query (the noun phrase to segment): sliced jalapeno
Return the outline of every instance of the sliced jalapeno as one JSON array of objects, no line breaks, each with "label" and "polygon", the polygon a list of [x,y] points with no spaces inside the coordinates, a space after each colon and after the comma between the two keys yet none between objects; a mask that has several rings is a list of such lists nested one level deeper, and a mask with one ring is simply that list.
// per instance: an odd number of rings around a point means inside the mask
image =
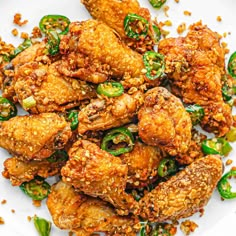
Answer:
[{"label": "sliced jalapeno", "polygon": [[60,38],[57,32],[55,31],[48,31],[47,34],[47,44],[46,46],[48,50],[48,53],[53,56],[59,53]]},{"label": "sliced jalapeno", "polygon": [[121,83],[117,82],[106,82],[99,84],[97,88],[97,93],[101,95],[101,94],[106,96],[109,97],[116,97],[122,95],[124,91],[123,85]]},{"label": "sliced jalapeno", "polygon": [[0,98],[0,121],[4,121],[8,120],[13,117],[17,115],[17,109],[16,107],[12,102],[5,98],[1,97]]},{"label": "sliced jalapeno", "polygon": [[196,125],[200,123],[204,116],[205,115],[204,110],[200,105],[194,104],[195,105],[190,105],[185,108],[188,113],[190,114],[191,120],[193,125]]},{"label": "sliced jalapeno", "polygon": [[127,15],[124,20],[124,29],[127,36],[134,39],[138,40],[145,37],[148,33],[149,28],[149,24],[147,20],[144,18],[136,14],[131,13]]},{"label": "sliced jalapeno", "polygon": [[154,80],[160,77],[164,74],[165,67],[165,63],[164,56],[161,54],[152,51],[148,51],[143,55],[143,59],[146,71],[146,77],[151,80]]},{"label": "sliced jalapeno", "polygon": [[50,222],[43,218],[37,217],[39,216],[34,216],[33,221],[34,219],[34,225],[37,230],[39,234],[39,236],[48,236],[50,235],[51,227],[51,222]]},{"label": "sliced jalapeno", "polygon": [[25,41],[16,48],[14,50],[13,54],[10,55],[9,58],[11,60],[16,57],[19,53],[23,52],[23,51],[31,46],[32,46],[32,41],[30,39],[26,39]]},{"label": "sliced jalapeno", "polygon": [[231,145],[223,138],[214,138],[212,139],[207,139],[202,142],[202,149],[205,154],[213,154],[228,155],[229,153],[232,149]]},{"label": "sliced jalapeno", "polygon": [[228,71],[230,75],[234,78],[236,78],[236,52],[234,52],[230,57],[228,63]]},{"label": "sliced jalapeno", "polygon": [[233,192],[231,191],[232,187],[229,181],[227,180],[232,177],[236,177],[236,170],[232,170],[230,171],[223,175],[223,176],[220,180],[217,185],[217,188],[222,198],[227,199],[231,199],[236,198],[236,192]]},{"label": "sliced jalapeno", "polygon": [[47,158],[47,161],[51,163],[57,162],[61,162],[69,160],[68,159],[68,155],[66,151],[64,150],[57,150],[57,151],[53,153],[50,157]]},{"label": "sliced jalapeno", "polygon": [[175,160],[171,158],[165,158],[161,160],[159,165],[158,168],[158,175],[162,177],[165,177],[170,175],[176,173],[177,169],[177,165]]},{"label": "sliced jalapeno", "polygon": [[72,131],[76,130],[78,126],[79,123],[78,118],[78,111],[74,110],[70,110],[69,112],[68,110],[67,120],[71,122],[70,126]]},{"label": "sliced jalapeno", "polygon": [[67,34],[69,30],[69,26],[70,22],[69,18],[65,17],[67,16],[59,15],[44,15],[46,16],[42,17],[39,23],[39,26],[42,32],[43,32],[46,34],[50,31],[54,31],[58,33],[59,34]]},{"label": "sliced jalapeno", "polygon": [[162,5],[167,1],[165,0],[149,0],[150,3],[153,7],[158,9],[162,7]]},{"label": "sliced jalapeno", "polygon": [[108,132],[103,139],[101,145],[101,149],[102,149],[110,153],[115,156],[117,156],[121,154],[129,152],[133,149],[134,143],[134,138],[132,134],[127,128],[121,127],[120,128],[116,128]]},{"label": "sliced jalapeno", "polygon": [[161,32],[158,26],[157,26],[153,24],[152,28],[153,26],[154,36],[154,40],[156,43],[159,42],[159,41],[161,37]]},{"label": "sliced jalapeno", "polygon": [[20,189],[27,195],[34,200],[42,200],[46,198],[50,192],[50,186],[44,179],[40,177],[36,177],[36,178],[28,182],[25,182],[20,185]]}]

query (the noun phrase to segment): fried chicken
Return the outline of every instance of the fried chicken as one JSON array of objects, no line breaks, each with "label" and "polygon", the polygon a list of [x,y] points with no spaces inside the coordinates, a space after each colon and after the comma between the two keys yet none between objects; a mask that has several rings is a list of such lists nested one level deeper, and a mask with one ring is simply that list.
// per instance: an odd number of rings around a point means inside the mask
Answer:
[{"label": "fried chicken", "polygon": [[138,115],[138,121],[139,119],[138,128],[138,132],[140,137],[146,144],[160,147],[162,149],[171,155],[176,155],[182,153],[186,153],[188,149],[191,139],[191,131],[192,125],[191,120],[189,115],[186,111],[182,103],[178,98],[173,95],[166,89],[162,87],[157,87],[152,89],[151,89],[145,94],[144,103],[143,107],[139,110]]},{"label": "fried chicken", "polygon": [[83,135],[86,131],[90,130],[94,131],[99,130],[106,130],[114,127],[118,127],[123,125],[132,121],[132,120],[143,103],[143,92],[138,91],[131,95],[125,93],[119,97],[109,98],[101,98],[93,100],[84,108],[80,112],[78,117],[79,121],[78,132]]},{"label": "fried chicken", "polygon": [[140,227],[139,221],[137,217],[131,216],[118,216],[113,208],[107,203],[97,198],[93,198],[76,192],[72,186],[61,181],[51,187],[51,192],[48,197],[47,201],[47,205],[56,226],[62,229],[67,229],[74,232],[77,235],[89,236],[94,232],[104,232],[108,235],[126,235],[135,236],[138,231]]},{"label": "fried chicken", "polygon": [[148,220],[152,222],[164,222],[170,220],[175,220],[191,216],[205,206],[210,198],[223,172],[223,166],[219,155],[209,155],[199,159],[194,162],[165,182],[160,183],[155,189],[145,195],[140,201],[138,207],[139,207],[136,213],[140,215],[144,220]]},{"label": "fried chicken", "polygon": [[200,105],[204,108],[206,115],[202,122],[202,127],[209,132],[213,132],[219,136],[223,136],[229,131],[232,121],[231,109],[229,105],[224,102],[222,95],[222,79],[225,74],[225,55],[224,50],[220,45],[220,39],[218,34],[210,30],[207,26],[203,26],[201,22],[192,25],[189,32],[186,37],[174,38],[170,38],[160,41],[158,48],[159,52],[165,55],[166,65],[166,72],[168,76],[172,81],[172,92],[181,97],[185,103],[192,104],[196,104]]},{"label": "fried chicken", "polygon": [[54,113],[43,113],[38,115],[32,115],[18,116],[14,117],[7,121],[0,123],[0,147],[4,148],[10,152],[13,155],[23,160],[41,160],[46,158],[52,155],[56,150],[64,148],[70,138],[72,134],[70,127],[70,124],[66,122],[64,118]]},{"label": "fried chicken", "polygon": [[61,171],[63,181],[73,185],[77,191],[81,191],[86,194],[95,197],[99,197],[104,200],[111,203],[118,210],[119,214],[124,215],[129,213],[133,208],[136,203],[132,196],[126,193],[125,191],[127,180],[128,169],[127,165],[123,164],[119,157],[116,157],[105,151],[100,149],[97,145],[86,140],[80,140],[75,143],[69,151],[69,160],[66,164]]},{"label": "fried chicken", "polygon": [[[145,8],[141,8],[137,0],[122,0],[124,1],[116,0],[82,0],[82,2],[85,6],[93,18],[103,22],[116,31],[123,41],[130,47],[136,50],[141,53],[148,51],[153,49],[153,47],[156,43],[155,38],[154,40],[155,34],[153,28],[152,28],[154,23],[152,22],[149,10]],[[149,28],[148,35],[139,39],[133,39],[128,37],[125,32],[124,27],[124,19],[129,13],[138,15],[146,19],[149,24]]]}]

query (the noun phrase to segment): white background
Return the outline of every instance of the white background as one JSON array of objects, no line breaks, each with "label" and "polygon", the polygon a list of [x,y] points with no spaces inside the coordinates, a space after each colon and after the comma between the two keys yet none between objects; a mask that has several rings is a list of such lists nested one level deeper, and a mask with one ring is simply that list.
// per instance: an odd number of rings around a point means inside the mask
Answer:
[{"label": "white background", "polygon": [[[230,53],[236,51],[236,30],[235,26],[236,18],[236,0],[181,0],[178,4],[173,0],[167,0],[167,4],[170,8],[168,12],[169,16],[168,19],[162,11],[153,9],[147,0],[139,0],[141,5],[147,7],[151,10],[152,16],[162,21],[167,20],[171,20],[174,27],[166,27],[166,30],[171,30],[171,36],[177,36],[176,29],[179,24],[186,21],[188,25],[197,21],[201,20],[213,30],[222,34],[226,32],[232,33],[223,40],[228,43],[230,49]],[[25,31],[30,33],[33,27],[37,25],[42,16],[49,14],[61,14],[67,16],[73,21],[79,21],[91,18],[79,0],[0,0],[0,36],[6,41],[17,45],[22,41],[18,38],[14,38],[10,31],[15,27],[12,23],[14,14],[18,12],[22,14],[24,20],[28,18],[29,22],[26,26],[19,28],[18,26],[19,31]],[[0,204],[0,216],[4,218],[5,224],[0,226],[0,235],[9,236],[34,236],[38,235],[34,227],[32,222],[28,222],[27,217],[36,214],[49,220],[52,220],[43,201],[41,208],[34,207],[31,200],[22,193],[18,187],[12,187],[9,181],[0,176],[0,202],[4,199],[8,200],[6,205]],[[191,218],[199,225],[193,236],[209,236],[236,235],[236,200],[221,201],[218,192],[215,192],[209,203],[205,208],[205,214],[200,218],[198,213]],[[53,226],[51,236],[64,236],[69,234],[65,231],[62,231]],[[0,149],[0,172],[3,168],[1,163],[10,155],[5,151]],[[192,12],[192,16],[185,16],[183,13],[184,9]],[[229,157],[234,160],[234,165],[236,165],[235,154],[234,150]],[[217,16],[222,16],[222,23],[216,20]],[[179,229],[177,236],[183,235]],[[11,208],[15,210],[14,215],[11,211]]]}]

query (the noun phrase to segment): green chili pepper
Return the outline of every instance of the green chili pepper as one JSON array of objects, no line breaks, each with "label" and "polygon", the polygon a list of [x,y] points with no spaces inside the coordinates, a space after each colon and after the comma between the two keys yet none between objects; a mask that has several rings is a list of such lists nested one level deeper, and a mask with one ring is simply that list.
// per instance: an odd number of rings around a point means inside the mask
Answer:
[{"label": "green chili pepper", "polygon": [[215,138],[211,139],[207,139],[202,142],[202,149],[205,154],[216,154],[225,155],[229,154],[229,153],[232,149],[231,145],[223,138]]},{"label": "green chili pepper", "polygon": [[174,159],[170,158],[165,158],[161,160],[160,163],[158,167],[158,175],[162,177],[165,177],[170,175],[176,173],[177,169],[176,161]]},{"label": "green chili pepper", "polygon": [[154,80],[160,77],[164,74],[165,66],[164,56],[161,54],[152,51],[148,51],[143,55],[143,59],[146,71],[146,77],[151,80]]},{"label": "green chili pepper", "polygon": [[127,128],[121,127],[119,128],[117,128],[113,129],[106,134],[102,141],[101,145],[101,149],[102,149],[110,153],[115,156],[117,156],[121,154],[129,152],[133,149],[134,143],[134,138],[132,134]]},{"label": "green chili pepper", "polygon": [[204,116],[205,115],[204,110],[200,105],[194,104],[195,105],[190,105],[185,108],[188,113],[190,114],[191,120],[193,125],[196,125],[200,123]]},{"label": "green chili pepper", "polygon": [[140,232],[140,236],[146,236],[146,227],[148,223],[149,222],[140,222],[141,226]]},{"label": "green chili pepper", "polygon": [[60,38],[57,32],[55,31],[48,31],[47,34],[47,44],[46,46],[48,50],[48,53],[53,56],[59,53]]},{"label": "green chili pepper", "polygon": [[30,39],[26,39],[25,41],[16,48],[14,50],[13,55],[12,53],[9,57],[9,60],[12,60],[14,58],[20,53],[29,47],[32,46],[32,41]]},{"label": "green chili pepper", "polygon": [[22,183],[20,186],[20,188],[23,192],[34,200],[42,200],[46,198],[50,192],[50,186],[43,178],[39,177],[35,177],[35,179],[31,180],[32,181]]},{"label": "green chili pepper", "polygon": [[160,40],[161,36],[161,32],[159,28],[155,25],[153,23],[152,27],[153,27],[154,34],[155,32],[154,36],[154,40],[156,43]]},{"label": "green chili pepper", "polygon": [[66,151],[64,150],[57,150],[57,151],[53,153],[50,157],[47,158],[47,161],[51,163],[57,162],[61,162],[69,160],[68,159],[68,155]]},{"label": "green chili pepper", "polygon": [[70,126],[72,131],[76,130],[78,126],[79,123],[78,118],[78,111],[74,110],[72,110],[68,111],[68,113],[67,120],[71,122]]},{"label": "green chili pepper", "polygon": [[69,30],[70,20],[66,16],[60,15],[44,15],[46,16],[42,17],[39,23],[39,26],[42,32],[46,34],[48,34],[49,31],[54,31],[61,35],[67,34]]},{"label": "green chili pepper", "polygon": [[1,97],[0,98],[0,121],[4,121],[8,120],[13,117],[17,115],[17,109],[16,107],[12,102],[5,98]]},{"label": "green chili pepper", "polygon": [[109,97],[116,97],[122,95],[124,91],[123,85],[121,83],[117,82],[106,82],[99,84],[97,88],[97,93],[101,95],[101,94],[106,96]]},{"label": "green chili pepper", "polygon": [[236,78],[236,52],[234,52],[230,57],[228,63],[228,71],[230,75],[234,78]]},{"label": "green chili pepper", "polygon": [[236,127],[231,127],[230,131],[225,135],[226,140],[230,142],[235,142],[236,140]]},{"label": "green chili pepper", "polygon": [[158,9],[162,7],[162,5],[167,1],[165,0],[149,0],[150,3],[153,7]]},{"label": "green chili pepper", "polygon": [[220,180],[217,185],[217,188],[222,198],[227,199],[231,199],[236,198],[236,192],[233,192],[231,191],[232,187],[229,181],[227,180],[232,177],[236,177],[236,170],[232,170],[228,172],[224,175],[223,176]]},{"label": "green chili pepper", "polygon": [[50,235],[51,227],[51,222],[50,222],[43,218],[37,217],[39,216],[34,216],[34,223],[35,227],[37,230],[39,234],[39,236],[48,236]]},{"label": "green chili pepper", "polygon": [[124,20],[124,29],[127,36],[134,39],[138,40],[145,37],[148,33],[149,25],[148,21],[144,18],[136,14],[131,13],[127,15]]}]

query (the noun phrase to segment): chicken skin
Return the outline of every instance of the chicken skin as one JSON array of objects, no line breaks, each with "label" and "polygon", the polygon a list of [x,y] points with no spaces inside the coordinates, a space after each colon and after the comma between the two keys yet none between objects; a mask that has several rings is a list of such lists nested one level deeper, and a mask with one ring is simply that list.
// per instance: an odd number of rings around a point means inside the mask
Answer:
[{"label": "chicken skin", "polygon": [[209,155],[199,159],[194,162],[165,182],[160,183],[155,189],[148,193],[140,200],[137,212],[144,220],[148,220],[152,222],[164,222],[170,220],[176,220],[190,216],[204,207],[210,198],[223,172],[223,166],[219,155]]},{"label": "chicken skin", "polygon": [[48,197],[47,201],[47,205],[50,212],[52,216],[53,221],[58,228],[65,229],[72,231],[78,235],[88,236],[95,232],[103,232],[107,235],[126,235],[135,236],[139,230],[140,226],[138,218],[131,216],[118,216],[113,208],[107,203],[97,198],[93,198],[83,194],[76,192],[72,186],[67,183],[61,181],[51,187],[51,192]]},{"label": "chicken skin", "polygon": [[86,140],[80,140],[75,143],[69,151],[69,160],[66,164],[61,171],[63,181],[68,183],[72,185],[76,190],[81,191],[86,194],[95,197],[99,197],[104,200],[111,203],[118,211],[120,215],[127,215],[133,208],[136,203],[133,197],[125,192],[127,180],[128,169],[127,165],[123,164],[119,157],[116,157],[105,151],[100,149],[97,145],[93,143]]},{"label": "chicken skin", "polygon": [[7,121],[0,123],[0,147],[4,148],[7,150],[13,155],[23,160],[41,160],[46,158],[52,155],[55,151],[59,149],[63,149],[72,135],[70,124],[66,122],[64,118],[54,113],[44,113],[37,115],[30,115],[20,116],[14,117]]},{"label": "chicken skin", "polygon": [[138,53],[132,50],[119,40],[113,31],[113,30],[103,23],[95,20],[88,20],[83,22],[74,22],[70,24],[69,34],[63,37],[60,44],[60,52],[64,55],[61,66],[58,68],[60,72],[66,76],[79,78],[80,79],[97,84],[106,81],[108,77],[121,78],[126,75],[134,78],[139,77],[143,77],[145,76],[143,72],[144,66],[142,56]]},{"label": "chicken skin", "polygon": [[43,178],[46,178],[60,174],[61,167],[65,165],[65,161],[60,161],[50,162],[47,160],[35,161],[33,160],[26,162],[20,160],[16,157],[12,157],[5,160],[4,165],[4,170],[2,174],[5,178],[10,179],[11,182],[13,186],[18,186],[22,184],[24,182],[28,182],[33,179],[34,179],[35,176],[39,176]]},{"label": "chicken skin", "polygon": [[220,46],[219,35],[208,28],[199,22],[191,26],[189,32],[186,37],[174,38],[170,38],[160,41],[158,48],[159,52],[165,55],[166,65],[166,72],[168,76],[172,81],[172,92],[183,99],[184,102],[190,104],[197,104],[202,106],[207,114],[202,121],[202,127],[209,132],[213,132],[219,136],[224,136],[229,131],[232,121],[231,109],[229,105],[224,102],[222,95],[222,87],[223,83],[222,79],[225,74],[225,57],[224,49]]},{"label": "chicken skin", "polygon": [[138,121],[139,119],[138,128],[138,132],[140,137],[146,144],[150,145],[157,146],[169,154],[174,156],[181,153],[186,153],[188,149],[189,145],[191,141],[191,131],[192,125],[191,120],[189,115],[186,111],[182,103],[178,98],[173,95],[166,89],[162,87],[158,87],[151,89],[145,94],[144,103],[143,107],[139,110],[138,115]]},{"label": "chicken skin", "polygon": [[139,109],[142,105],[144,96],[142,92],[138,91],[130,95],[125,93],[118,97],[110,98],[100,98],[93,100],[84,108],[80,112],[78,117],[79,121],[78,132],[82,134],[89,130],[93,131],[100,130],[106,130],[114,127],[118,127],[123,125],[132,121]]},{"label": "chicken skin", "polygon": [[[85,6],[93,18],[103,22],[116,31],[121,38],[128,46],[141,53],[146,52],[144,51],[152,50],[154,45],[156,42],[154,38],[154,31],[152,27],[153,23],[151,20],[151,18],[149,10],[145,8],[141,8],[137,0],[122,0],[124,1],[116,0],[82,0],[82,2]],[[146,19],[149,24],[149,28],[148,35],[139,39],[140,40],[130,38],[126,35],[124,27],[124,22],[125,18],[129,13],[138,15]]]}]

